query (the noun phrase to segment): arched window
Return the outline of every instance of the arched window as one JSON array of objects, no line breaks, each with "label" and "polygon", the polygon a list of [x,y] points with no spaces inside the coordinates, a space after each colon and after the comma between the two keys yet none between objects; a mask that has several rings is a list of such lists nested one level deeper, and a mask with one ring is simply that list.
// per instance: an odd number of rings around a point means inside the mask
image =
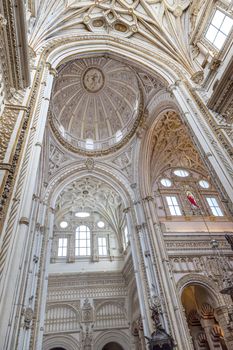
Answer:
[{"label": "arched window", "polygon": [[88,227],[84,225],[80,225],[82,226],[78,226],[76,230],[75,245],[75,255],[78,256],[90,256],[90,231],[89,227]]},{"label": "arched window", "polygon": [[128,233],[128,229],[126,225],[123,230],[123,243],[124,251],[127,247],[129,242]]}]

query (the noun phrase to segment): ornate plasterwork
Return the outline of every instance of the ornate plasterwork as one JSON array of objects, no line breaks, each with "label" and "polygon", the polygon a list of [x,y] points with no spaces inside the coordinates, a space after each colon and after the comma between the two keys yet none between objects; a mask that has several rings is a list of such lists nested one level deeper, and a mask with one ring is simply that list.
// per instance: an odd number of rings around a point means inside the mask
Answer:
[{"label": "ornate plasterwork", "polygon": [[[165,0],[161,1],[136,1],[132,3],[130,0],[106,1],[105,0],[84,2],[78,1],[69,1],[57,0],[51,2],[49,9],[43,0],[41,3],[41,12],[44,16],[41,20],[37,22],[30,39],[30,45],[36,50],[42,46],[48,39],[46,32],[49,31],[49,38],[56,38],[63,29],[83,32],[87,31],[99,34],[108,33],[117,37],[127,38],[131,38],[145,42],[158,50],[170,55],[171,59],[183,65],[192,76],[195,72],[195,68],[191,56],[191,51],[188,43],[190,28],[188,22],[191,15],[192,19],[192,25],[196,25],[193,14],[200,10],[202,6],[194,7],[189,8],[191,1],[187,0],[181,2],[177,0],[169,1]],[[49,23],[50,13],[53,13],[53,24]],[[73,16],[69,16],[72,12]]]},{"label": "ornate plasterwork", "polygon": [[[6,210],[7,210],[13,187],[19,164],[21,154],[29,124],[33,115],[31,111],[35,105],[36,98],[38,94],[38,90],[39,82],[44,71],[39,70],[36,75],[31,93],[29,99],[28,107],[24,112],[22,119],[21,126],[19,129],[16,141],[15,142],[15,146],[12,156],[11,154],[12,159],[9,174],[6,175],[4,186],[2,186],[2,205],[0,208],[0,226],[3,226],[3,221],[6,216]],[[22,164],[22,171],[23,175],[21,176],[16,188],[15,189],[15,198],[13,202],[12,201],[11,212],[9,218],[9,225],[4,233],[2,244],[2,248],[0,256],[0,275],[4,267],[5,261],[7,256],[8,248],[10,243],[12,231],[11,228],[12,228],[11,224],[15,219],[17,214],[17,210],[19,205],[19,196],[21,195],[24,181],[25,179],[25,170],[28,166],[28,162],[32,145],[32,141],[35,135],[36,131],[36,127],[39,115],[40,102],[38,108],[35,114],[33,122],[33,126],[30,133],[29,142],[29,146],[26,155]],[[42,89],[40,90],[41,94],[43,93],[45,86],[42,86]]]},{"label": "ornate plasterwork", "polygon": [[53,175],[56,171],[68,161],[70,160],[70,158],[54,144],[51,142],[50,141],[49,148],[49,154],[48,173],[49,177]]},{"label": "ornate plasterwork", "polygon": [[152,137],[150,162],[151,176],[152,180],[154,180],[167,168],[178,167],[190,169],[202,173],[206,173],[205,168],[189,134],[183,122],[175,111],[169,111],[160,116],[154,129],[153,137]]},{"label": "ornate plasterwork", "polygon": [[24,20],[25,18],[25,12],[24,3],[19,3],[16,7],[13,0],[3,0],[1,5],[4,17],[6,21],[4,29],[5,48],[4,46],[5,57],[4,74],[6,83],[7,95],[9,96],[11,87],[18,89],[28,86],[30,80],[29,73],[29,67],[27,47],[26,24]]},{"label": "ornate plasterwork", "polygon": [[1,147],[0,160],[1,164],[4,160],[5,154],[8,147],[11,136],[14,129],[19,110],[16,109],[16,110],[5,108],[3,113],[0,117],[0,131],[1,139],[0,143]]},{"label": "ornate plasterwork", "polygon": [[135,142],[131,145],[123,152],[112,159],[111,162],[121,170],[130,182],[134,181],[133,180],[133,167],[134,163],[133,162],[133,158]]},{"label": "ornate plasterwork", "polygon": [[181,295],[183,289],[188,285],[195,284],[199,284],[205,286],[210,290],[211,290],[214,295],[216,301],[217,300],[218,300],[217,305],[221,305],[222,303],[222,299],[219,294],[218,291],[218,287],[215,282],[214,282],[206,277],[199,274],[194,273],[190,273],[180,278],[181,279],[177,282],[177,286],[176,287],[179,294]]},{"label": "ornate plasterwork", "polygon": [[79,274],[77,279],[77,274],[74,275],[70,274],[66,276],[54,275],[49,278],[49,288],[47,298],[48,303],[57,302],[72,301],[81,299],[85,297],[91,299],[91,298],[100,300],[112,298],[125,298],[127,295],[127,290],[125,280],[121,274],[113,273],[97,273]]},{"label": "ornate plasterwork", "polygon": [[212,109],[218,113],[222,114],[228,124],[233,124],[233,82],[232,78],[233,72],[233,60],[232,58],[229,64],[220,81],[216,82],[214,90],[211,97],[208,102],[208,106],[211,110]]},{"label": "ornate plasterwork", "polygon": [[108,185],[101,181],[96,179],[88,177],[78,181],[75,181],[67,186],[65,188],[58,197],[56,204],[56,215],[55,213],[56,222],[58,222],[61,218],[65,220],[67,215],[67,220],[70,221],[71,219],[69,215],[79,211],[86,211],[93,215],[97,213],[100,215],[100,219],[104,220],[106,224],[108,224],[117,237],[120,247],[122,246],[122,233],[125,222],[125,215],[123,211],[123,206],[122,199],[116,191]]},{"label": "ornate plasterwork", "polygon": [[[118,144],[123,142],[126,137],[131,135],[141,116],[140,106],[141,102],[140,91],[138,84],[138,79],[135,72],[126,64],[106,56],[99,56],[75,60],[65,64],[59,68],[53,85],[51,103],[50,107],[52,127],[57,129],[63,139],[73,147],[88,153],[99,153],[107,150],[115,146],[119,148]],[[91,146],[86,143],[91,140]]]},{"label": "ornate plasterwork", "polygon": [[46,350],[51,350],[51,348],[62,347],[65,349],[72,350],[80,350],[81,348],[81,346],[77,343],[77,339],[71,335],[63,334],[57,334],[53,335],[49,335],[44,338],[43,345],[43,349]]}]

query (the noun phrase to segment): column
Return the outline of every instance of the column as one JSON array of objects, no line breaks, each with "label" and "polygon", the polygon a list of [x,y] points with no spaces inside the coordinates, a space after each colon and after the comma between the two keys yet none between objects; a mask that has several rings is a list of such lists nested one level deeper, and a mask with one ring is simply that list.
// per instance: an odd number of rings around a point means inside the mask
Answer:
[{"label": "column", "polygon": [[35,195],[33,199],[38,204],[36,212],[37,216],[34,220],[35,224],[29,234],[34,235],[34,240],[31,252],[30,264],[28,274],[27,283],[24,290],[26,290],[23,305],[23,310],[21,320],[19,340],[17,345],[18,350],[25,349],[30,349],[30,341],[32,322],[34,315],[34,311],[36,299],[36,291],[38,280],[40,266],[41,260],[41,251],[44,232],[44,226],[43,226],[45,214],[46,207],[42,202],[41,204],[40,198]]},{"label": "column", "polygon": [[202,156],[209,160],[207,162],[210,172],[215,172],[220,180],[223,187],[231,200],[233,201],[232,163],[230,157],[226,155],[226,153],[217,137],[213,132],[209,125],[208,121],[205,120],[204,113],[207,119],[209,114],[211,114],[200,97],[194,92],[197,99],[196,103],[188,90],[188,89],[180,80],[172,87],[172,91],[175,97],[183,111],[184,122],[187,123],[192,132],[192,136]]},{"label": "column", "polygon": [[138,248],[136,235],[136,231],[133,226],[134,221],[131,207],[124,210],[126,216],[126,220],[128,229],[128,235],[130,243],[131,249],[132,258],[134,267],[134,271],[137,288],[138,295],[141,315],[143,327],[144,335],[150,338],[151,332],[151,322],[148,301],[148,295],[146,289],[145,283],[146,283],[145,277],[142,271],[140,257],[140,252]]},{"label": "column", "polygon": [[18,313],[22,306],[22,296],[25,291],[25,285],[27,277],[23,272],[28,270],[29,264],[28,258],[32,248],[31,243],[32,235],[30,235],[31,222],[30,219],[34,208],[33,197],[33,193],[36,185],[45,126],[46,121],[53,78],[52,75],[48,75],[48,66],[44,71],[43,76],[44,80],[37,92],[43,92],[41,107],[40,104],[41,100],[37,101],[39,109],[35,111],[31,123],[31,128],[29,133],[25,138],[25,147],[22,153],[22,159],[15,185],[15,196],[7,215],[4,228],[2,232],[2,250],[1,261],[2,276],[0,293],[1,297],[0,311],[3,317],[0,327],[0,336],[4,345],[3,350],[11,350],[16,348],[17,335],[19,330]]},{"label": "column", "polygon": [[33,336],[33,349],[38,350],[42,349],[45,318],[46,305],[48,288],[49,268],[51,251],[53,236],[53,232],[55,209],[50,207],[47,214],[48,225],[47,226],[47,232],[45,232],[44,243],[43,248],[43,252],[40,270],[41,270],[41,275],[40,280],[37,286],[37,311],[35,325],[35,330]]},{"label": "column", "polygon": [[143,205],[148,226],[148,237],[150,241],[154,266],[157,268],[159,284],[161,287],[161,292],[163,293],[164,307],[166,306],[166,311],[165,315],[169,326],[166,330],[169,334],[171,329],[173,330],[175,339],[174,339],[177,343],[177,349],[181,350],[185,349],[190,350],[194,348],[188,336],[189,333],[187,327],[185,327],[184,315],[182,315],[182,309],[181,302],[177,294],[173,275],[171,269],[170,263],[167,255],[162,233],[157,215],[154,201],[152,197],[148,196],[143,201]]}]

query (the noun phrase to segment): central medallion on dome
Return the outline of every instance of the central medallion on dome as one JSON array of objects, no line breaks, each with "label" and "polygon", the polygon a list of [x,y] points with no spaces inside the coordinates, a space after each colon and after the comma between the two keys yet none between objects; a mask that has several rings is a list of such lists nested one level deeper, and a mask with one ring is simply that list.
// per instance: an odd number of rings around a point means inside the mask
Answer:
[{"label": "central medallion on dome", "polygon": [[102,71],[98,68],[94,67],[90,67],[84,72],[83,79],[83,84],[85,88],[88,92],[93,92],[91,93],[97,92],[101,90],[104,84],[104,76]]},{"label": "central medallion on dome", "polygon": [[52,128],[61,142],[75,152],[99,155],[108,153],[121,147],[125,141],[129,139],[134,133],[140,120],[142,110],[141,95],[140,89],[136,72],[130,67],[123,62],[104,56],[100,56],[73,60],[61,66],[58,70],[58,74],[55,79],[52,91],[50,108],[51,116],[50,120]]}]

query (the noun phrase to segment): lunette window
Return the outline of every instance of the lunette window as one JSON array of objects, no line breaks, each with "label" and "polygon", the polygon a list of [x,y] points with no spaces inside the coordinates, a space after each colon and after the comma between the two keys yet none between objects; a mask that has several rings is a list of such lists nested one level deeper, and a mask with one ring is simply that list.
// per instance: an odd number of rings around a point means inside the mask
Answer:
[{"label": "lunette window", "polygon": [[99,256],[106,256],[107,254],[107,241],[106,237],[98,237],[98,248]]},{"label": "lunette window", "polygon": [[90,256],[91,251],[90,240],[90,228],[84,225],[80,225],[82,226],[78,226],[76,230],[75,245],[75,255],[78,256]]},{"label": "lunette window", "polygon": [[225,15],[222,11],[218,10],[217,9],[210,24],[205,36],[208,41],[212,44],[218,49],[221,49],[227,37],[232,29],[233,23],[233,19],[227,15]]},{"label": "lunette window", "polygon": [[58,257],[63,257],[67,256],[67,238],[59,238],[58,243]]},{"label": "lunette window", "polygon": [[206,199],[211,210],[213,215],[216,216],[223,216],[223,213],[220,207],[219,206],[217,201],[216,198],[212,197],[207,197]]},{"label": "lunette window", "polygon": [[181,216],[182,214],[176,197],[174,196],[166,196],[166,200],[170,211],[171,215],[177,216]]}]

